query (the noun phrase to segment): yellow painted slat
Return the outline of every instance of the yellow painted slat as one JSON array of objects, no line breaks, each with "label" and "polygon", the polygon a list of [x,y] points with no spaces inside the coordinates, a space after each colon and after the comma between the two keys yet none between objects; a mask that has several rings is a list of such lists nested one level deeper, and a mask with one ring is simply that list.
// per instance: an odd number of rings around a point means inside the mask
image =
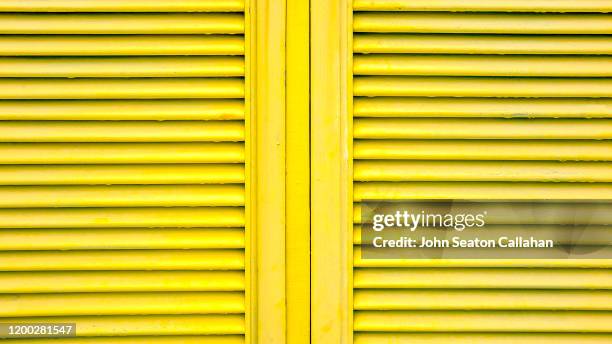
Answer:
[{"label": "yellow painted slat", "polygon": [[137,229],[114,228],[110,229],[80,228],[76,229],[6,229],[0,230],[0,250],[77,250],[100,249],[173,249],[216,248],[243,248],[245,243],[243,230],[239,228],[187,228],[183,229],[173,228]]},{"label": "yellow painted slat", "polygon": [[555,312],[548,312],[544,311],[538,312],[506,311],[502,312],[488,311],[424,311],[402,312],[395,311],[379,312],[364,311],[354,313],[354,327],[356,331],[405,331],[442,332],[609,332],[612,319],[612,312],[581,312],[577,311]]},{"label": "yellow painted slat", "polygon": [[[593,259],[589,258],[575,259],[532,259],[525,257],[525,250],[514,253],[510,252],[511,257],[515,257],[521,255],[523,259],[446,259],[442,258],[430,259],[362,259],[361,250],[357,245],[353,250],[354,254],[354,262],[353,266],[357,268],[431,268],[465,268],[469,267],[488,268],[576,268],[583,268],[606,269],[612,268],[612,262],[608,259]],[[508,252],[509,248],[504,250]]]},{"label": "yellow painted slat", "polygon": [[157,13],[153,14],[43,14],[39,13],[33,14],[0,14],[0,34],[7,34],[11,35],[20,34],[220,34],[224,33],[235,34],[244,33],[244,17],[240,14],[198,14],[194,13],[184,14]]},{"label": "yellow painted slat", "polygon": [[242,57],[234,56],[212,57],[151,57],[55,57],[51,58],[39,57],[0,57],[0,77],[50,77],[100,77],[104,78],[111,77],[203,77],[240,76],[244,75],[244,61]]},{"label": "yellow painted slat", "polygon": [[354,188],[354,201],[370,200],[424,199],[518,199],[523,200],[534,199],[557,200],[603,200],[612,199],[612,183],[556,183],[552,184],[534,183],[472,182],[373,182],[369,183],[355,183]]},{"label": "yellow painted slat", "polygon": [[0,145],[0,164],[105,164],[128,163],[236,163],[244,161],[244,145],[239,143],[90,143],[26,143],[14,144],[6,143]]},{"label": "yellow painted slat", "polygon": [[180,100],[4,100],[0,101],[0,120],[7,120],[238,120],[244,118],[244,104],[242,100],[236,99],[225,99],[221,100],[209,99],[204,100],[194,99],[182,99]]},{"label": "yellow painted slat", "polygon": [[[554,224],[545,225],[506,224],[504,225],[487,225],[482,228],[484,234],[479,234],[479,239],[486,240],[496,240],[501,237],[506,236],[527,238],[535,234],[541,238],[554,238],[556,246],[567,245],[574,245],[580,249],[590,249],[597,250],[599,247],[585,247],[588,246],[605,246],[612,243],[612,226],[608,225],[582,224],[584,225],[573,224],[559,225]],[[361,225],[354,225],[353,234],[353,244],[369,248],[372,244],[371,237],[365,236]],[[453,233],[453,238],[468,240],[474,237],[474,231],[462,232]],[[405,233],[401,231],[386,234],[385,239],[399,240],[405,237]]]},{"label": "yellow painted slat", "polygon": [[451,342],[457,344],[513,344],[517,343],[528,344],[573,344],[577,343],[586,344],[608,344],[612,339],[612,335],[608,334],[572,334],[566,333],[562,334],[552,333],[543,334],[539,333],[505,333],[501,334],[489,333],[472,333],[468,334],[454,333],[450,334],[420,333],[359,333],[355,335],[355,344],[373,344],[391,342],[397,344],[445,344]]},{"label": "yellow painted slat", "polygon": [[354,38],[354,52],[359,53],[422,53],[445,54],[596,54],[612,54],[612,42],[608,37],[602,36],[567,35],[533,36],[501,35],[491,35],[433,34],[422,35],[416,34],[356,34]]},{"label": "yellow painted slat", "polygon": [[208,141],[244,141],[244,123],[240,121],[130,121],[102,121],[1,121],[0,126],[0,142],[178,142],[183,141],[187,142]]},{"label": "yellow painted slat", "polygon": [[245,330],[245,324],[243,315],[150,315],[144,316],[91,316],[69,317],[29,317],[5,318],[1,320],[12,323],[77,323],[77,336],[121,336],[166,335],[198,335],[221,334],[243,334]]},{"label": "yellow painted slat", "polygon": [[[612,139],[612,120],[602,119],[430,119],[408,119],[382,118],[380,119],[359,119],[354,121],[354,138],[367,139],[501,139]],[[0,140],[2,137],[2,129],[0,125]]]},{"label": "yellow painted slat", "polygon": [[460,1],[452,0],[354,0],[353,5],[354,10],[363,11],[470,11],[497,12],[495,11],[526,12],[612,12],[612,4],[607,0],[557,0],[553,1],[547,0],[506,0],[502,1],[480,0],[464,0]]},{"label": "yellow painted slat", "polygon": [[495,289],[499,288],[512,289],[612,289],[612,273],[605,269],[533,269],[485,268],[470,268],[432,269],[423,268],[419,269],[357,269],[354,273],[354,288],[417,288],[430,289],[434,288],[481,289]]},{"label": "yellow painted slat", "polygon": [[244,55],[244,37],[237,35],[152,35],[129,35],[125,36],[107,35],[103,36],[77,35],[52,36],[46,35],[1,35],[0,40],[0,56],[98,56],[173,55]]},{"label": "yellow painted slat", "polygon": [[[542,238],[554,238],[555,245],[560,246],[574,246],[579,250],[587,251],[590,250],[596,251],[600,248],[591,246],[604,246],[612,244],[612,226],[592,225],[575,226],[571,225],[518,225],[502,225],[486,226],[483,228],[485,234],[479,236],[479,239],[486,240],[496,240],[507,235],[514,237],[528,238],[535,234]],[[353,243],[360,246],[369,247],[373,244],[370,238],[362,237],[362,233],[361,226],[355,226],[353,233]],[[453,235],[453,238],[464,240],[470,240],[474,238],[473,230],[471,233],[461,232]],[[399,232],[393,232],[384,237],[386,239],[401,240],[405,233]]]},{"label": "yellow painted slat", "polygon": [[88,251],[44,251],[0,252],[0,271],[36,271],[67,270],[240,270],[244,269],[244,250],[129,250],[109,251],[105,250],[99,251],[90,250]]},{"label": "yellow painted slat", "polygon": [[[481,161],[468,161],[464,162],[450,161],[355,161],[354,166],[354,180],[359,181],[527,181],[550,182],[612,182],[612,164],[593,162],[550,162],[534,161],[530,162],[514,161],[501,161],[497,162]],[[3,171],[0,167],[0,179]]]},{"label": "yellow painted slat", "polygon": [[237,207],[165,207],[163,208],[83,208],[61,209],[0,209],[0,228],[72,228],[93,227],[97,228],[116,227],[238,227],[244,226],[244,209]]},{"label": "yellow painted slat", "polygon": [[242,79],[226,78],[178,78],[174,79],[162,78],[105,79],[0,79],[0,99],[133,99],[178,98],[244,98],[244,83]]},{"label": "yellow painted slat", "polygon": [[81,271],[72,271],[68,272],[54,271],[46,272],[0,272],[0,293],[60,293],[83,292],[141,292],[164,291],[240,291],[245,289],[245,280],[243,271]]},{"label": "yellow painted slat", "polygon": [[183,292],[179,293],[74,293],[52,294],[18,294],[0,295],[0,317],[55,316],[98,315],[164,314],[215,314],[244,313],[245,307],[244,293],[240,292]]},{"label": "yellow painted slat", "polygon": [[[578,200],[551,202],[544,200],[537,200],[530,202],[517,201],[474,202],[452,201],[452,213],[458,214],[463,213],[480,213],[487,212],[487,225],[580,225],[610,225],[612,221],[612,212],[608,211],[611,204],[609,200],[594,202]],[[370,211],[360,203],[356,203],[353,208],[353,223],[362,223],[362,211]],[[431,201],[418,202],[410,201],[414,206],[447,211],[447,206],[442,201],[436,208]],[[405,204],[390,202],[380,204],[386,209],[393,212],[405,209]]]},{"label": "yellow painted slat", "polygon": [[589,310],[608,311],[612,309],[612,291],[572,290],[557,290],[553,292],[537,290],[504,290],[500,291],[494,290],[357,290],[354,296],[354,310],[361,310],[510,310]]},{"label": "yellow painted slat", "polygon": [[233,185],[151,185],[73,186],[0,186],[0,207],[9,208],[79,207],[136,207],[181,206],[244,206],[244,187],[240,185]]},{"label": "yellow painted slat", "polygon": [[[567,76],[582,77],[607,77],[612,76],[612,57],[602,56],[547,56],[463,55],[412,55],[390,54],[376,54],[372,55],[358,55],[353,58],[353,71],[355,75],[418,75],[441,76],[538,76],[561,77]],[[2,60],[0,60],[0,69],[2,66]],[[573,68],[566,68],[569,64]]]},{"label": "yellow painted slat", "polygon": [[506,34],[612,34],[612,18],[604,14],[524,14],[476,13],[413,13],[409,12],[399,13],[386,13],[366,12],[354,14],[353,28],[354,32],[387,32],[442,33],[483,33]]},{"label": "yellow painted slat", "polygon": [[[608,268],[611,266],[605,261],[612,253],[612,249],[608,245],[595,247],[587,246],[576,246],[576,250],[569,251],[561,249],[554,250],[543,248],[478,248],[478,254],[484,257],[494,257],[501,260],[526,260],[520,264],[507,266],[520,267],[533,266],[531,267],[548,266],[558,267],[564,265],[537,261],[544,258],[553,260],[568,261],[566,266],[571,267],[589,267]],[[376,266],[383,267],[402,267],[411,266],[410,259],[416,259],[417,256],[425,256],[429,251],[425,249],[413,250],[412,254],[402,258],[402,254],[406,254],[405,249],[401,248],[390,248],[384,252],[388,255],[392,255],[397,258],[390,263],[382,262],[374,258],[366,256],[363,260],[356,260],[355,265],[372,267]],[[451,261],[455,259],[463,259],[469,250],[464,248],[445,248],[442,257],[432,257],[433,260],[440,259]],[[482,263],[475,261],[470,265],[457,265],[460,266],[473,266],[477,267],[498,266],[506,266],[505,264],[489,265],[486,262]],[[438,265],[416,265],[418,266],[434,266],[438,267],[445,266],[449,262],[442,261],[436,262]],[[571,262],[574,260],[580,261],[579,263]],[[467,238],[467,234],[463,238]]]},{"label": "yellow painted slat", "polygon": [[[502,78],[480,77],[386,77],[363,76],[354,79],[354,95],[359,96],[426,96],[469,97],[612,97],[612,79],[571,78]],[[0,83],[0,93],[3,87]]]},{"label": "yellow painted slat", "polygon": [[144,2],[140,0],[55,0],[51,1],[45,0],[4,0],[0,5],[0,11],[13,12],[184,12],[213,11],[240,11],[244,10],[244,0],[183,0],[179,1],[171,0],[151,0]]},{"label": "yellow painted slat", "polygon": [[[582,246],[604,246],[612,244],[612,226],[608,225],[600,225],[588,224],[581,226],[571,225],[536,225],[514,224],[507,224],[503,225],[485,225],[482,231],[478,233],[478,238],[484,240],[497,240],[503,236],[520,237],[527,238],[534,235],[534,234],[541,238],[554,238],[555,245],[573,245],[579,247],[579,249],[587,249]],[[368,237],[362,237],[362,226],[355,225],[353,231],[353,243],[356,245],[371,245],[372,243]],[[453,233],[453,236],[463,240],[469,240],[474,238],[474,231]],[[390,239],[397,240],[406,235],[402,230],[385,234],[385,239]]]},{"label": "yellow painted slat", "polygon": [[593,160],[608,161],[612,160],[612,143],[605,141],[540,140],[538,141],[500,140],[412,140],[357,140],[354,145],[354,155],[356,159],[398,159],[449,160]]},{"label": "yellow painted slat", "polygon": [[141,164],[139,165],[9,165],[0,165],[0,185],[68,185],[91,184],[188,184],[243,183],[245,178],[244,164],[157,164],[153,165]]},{"label": "yellow painted slat", "polygon": [[[573,98],[539,99],[515,99],[509,98],[505,99],[475,98],[413,98],[385,97],[367,98],[359,97],[354,99],[354,117],[502,117],[515,118],[538,117],[566,117],[570,118],[591,117],[596,118],[603,117],[607,118],[612,117],[612,100],[608,99]],[[494,60],[493,56],[487,57]]]}]

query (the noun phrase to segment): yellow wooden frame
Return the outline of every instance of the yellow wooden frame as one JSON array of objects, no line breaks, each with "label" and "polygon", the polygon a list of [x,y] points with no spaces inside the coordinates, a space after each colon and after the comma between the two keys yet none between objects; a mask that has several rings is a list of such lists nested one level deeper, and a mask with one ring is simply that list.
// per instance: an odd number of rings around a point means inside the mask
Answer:
[{"label": "yellow wooden frame", "polygon": [[285,0],[247,0],[245,8],[246,68],[246,108],[248,113],[246,117],[246,180],[247,190],[246,215],[247,219],[246,234],[246,270],[247,286],[246,297],[248,304],[246,311],[246,343],[284,343],[286,334],[285,257],[285,69]]},{"label": "yellow wooden frame", "polygon": [[311,7],[311,186],[311,255],[311,330],[312,342],[316,344],[334,343],[352,343],[352,115],[352,11],[351,0],[311,0]]},{"label": "yellow wooden frame", "polygon": [[303,0],[251,0],[246,3],[247,85],[247,183],[247,317],[246,343],[352,343],[352,129],[351,56],[351,1]]},{"label": "yellow wooden frame", "polygon": [[287,0],[287,43],[286,48],[287,64],[286,133],[286,260],[287,328],[287,344],[310,344],[310,339],[310,147],[310,92],[309,77],[310,72],[309,45],[310,36],[309,27],[310,0]]}]

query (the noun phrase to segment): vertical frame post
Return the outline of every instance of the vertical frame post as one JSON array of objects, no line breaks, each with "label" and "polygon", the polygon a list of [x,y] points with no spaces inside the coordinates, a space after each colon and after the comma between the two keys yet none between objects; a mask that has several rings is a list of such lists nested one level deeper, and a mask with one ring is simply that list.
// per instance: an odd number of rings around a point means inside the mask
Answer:
[{"label": "vertical frame post", "polygon": [[292,344],[310,344],[310,339],[310,103],[310,69],[309,46],[310,36],[309,27],[310,5],[309,0],[287,0],[287,83],[286,132],[287,136],[286,183],[286,218],[287,298],[287,343]]},{"label": "vertical frame post", "polygon": [[311,174],[312,210],[311,223],[311,245],[312,249],[311,272],[311,335],[313,344],[337,343],[342,344],[352,343],[352,140],[351,41],[352,33],[350,0],[311,0]]},{"label": "vertical frame post", "polygon": [[285,128],[285,51],[286,7],[285,0],[246,0],[246,73],[245,86],[247,90],[247,142],[246,146],[247,172],[247,258],[247,305],[246,343],[282,344],[286,342],[286,306],[285,283],[286,279],[285,242],[285,159],[286,155]]}]

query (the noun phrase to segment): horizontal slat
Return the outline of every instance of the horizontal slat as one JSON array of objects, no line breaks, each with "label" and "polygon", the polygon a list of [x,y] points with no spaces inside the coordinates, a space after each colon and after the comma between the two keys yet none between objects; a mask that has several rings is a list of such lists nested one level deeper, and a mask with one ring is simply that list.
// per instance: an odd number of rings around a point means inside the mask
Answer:
[{"label": "horizontal slat", "polygon": [[[473,214],[486,213],[486,226],[495,225],[562,225],[579,226],[573,230],[581,231],[589,229],[594,225],[612,225],[612,213],[610,209],[612,202],[608,200],[597,202],[592,202],[581,200],[573,200],[562,202],[550,202],[546,200],[537,200],[529,202],[521,200],[513,202],[504,200],[484,202],[480,201],[471,201],[453,200],[451,210],[448,202],[433,202],[427,199],[426,201],[394,202],[382,202],[376,205],[381,207],[388,213],[394,213],[398,210],[402,211],[411,206],[432,212],[456,214]],[[353,209],[353,222],[357,224],[363,221],[372,222],[373,206],[367,207],[360,203],[355,203]]]},{"label": "horizontal slat", "polygon": [[540,333],[503,333],[499,334],[491,333],[471,333],[467,334],[457,333],[442,333],[438,334],[432,333],[357,333],[355,336],[355,344],[374,344],[390,342],[397,344],[444,344],[448,343],[461,344],[513,344],[517,343],[526,344],[573,344],[577,343],[586,344],[608,344],[612,339],[612,335],[608,334],[574,334],[566,333],[562,334],[552,333],[548,333],[544,334]]},{"label": "horizontal slat", "polygon": [[[486,161],[468,161],[464,162],[450,161],[354,161],[354,180],[359,181],[529,181],[552,182],[612,182],[612,164],[608,163],[576,162],[547,162],[535,161],[531,162],[511,161],[490,162]],[[0,167],[0,179],[3,171]]]},{"label": "horizontal slat", "polygon": [[10,165],[0,165],[0,185],[53,185],[106,184],[188,184],[243,183],[245,178],[244,164],[158,164],[154,165],[142,164],[140,165]]},{"label": "horizontal slat", "polygon": [[610,332],[612,320],[612,312],[580,312],[576,311],[558,312],[526,312],[518,311],[514,312],[474,311],[469,312],[463,311],[446,311],[380,312],[365,311],[354,313],[354,327],[356,331],[396,331],[451,332]]},{"label": "horizontal slat", "polygon": [[151,0],[144,2],[140,0],[55,0],[51,1],[45,0],[4,0],[0,5],[0,11],[11,12],[187,12],[210,11],[240,11],[244,10],[244,0],[183,0],[179,1],[171,0]]},{"label": "horizontal slat", "polygon": [[244,17],[240,14],[198,14],[194,13],[184,14],[157,13],[153,14],[43,14],[39,13],[33,14],[0,14],[0,34],[220,34],[224,33],[235,34],[244,33]]},{"label": "horizontal slat", "polygon": [[433,269],[422,268],[418,269],[357,269],[354,273],[354,288],[411,288],[444,289],[451,288],[464,289],[476,288],[495,289],[499,288],[516,289],[612,289],[612,273],[607,269],[525,269],[491,268],[485,269],[471,268]]},{"label": "horizontal slat", "polygon": [[[409,55],[387,54],[376,54],[372,55],[355,55],[353,62],[354,75],[417,75],[440,76],[538,76],[561,77],[567,76],[578,77],[599,77],[612,76],[612,57],[602,56],[546,56],[460,55]],[[0,69],[2,66],[2,60],[0,60]],[[573,68],[567,68],[569,64]]]},{"label": "horizontal slat", "polygon": [[356,140],[354,146],[354,158],[359,159],[398,159],[449,160],[593,160],[608,161],[612,160],[612,143],[605,141],[595,141],[545,140],[534,141],[486,140],[403,140],[399,141],[393,140]]},{"label": "horizontal slat", "polygon": [[[458,248],[452,247],[444,249],[443,257],[440,257],[438,253],[433,253],[427,258],[420,258],[417,253],[407,252],[405,248],[385,248],[383,258],[372,257],[367,254],[361,261],[356,260],[354,265],[361,267],[365,266],[372,267],[376,266],[385,267],[397,267],[410,266],[405,264],[410,264],[406,260],[414,259],[418,260],[422,259],[441,260],[437,265],[421,265],[424,266],[444,266],[445,260],[449,261],[456,260],[468,260],[479,259],[478,257],[486,257],[486,259],[499,260],[526,260],[521,264],[516,266],[526,266],[533,260],[537,261],[533,266],[543,266],[537,264],[546,264],[546,262],[539,262],[538,260],[544,259],[555,260],[579,260],[581,265],[568,265],[572,267],[582,266],[587,267],[593,267],[608,268],[611,266],[606,262],[600,262],[608,259],[612,253],[612,249],[609,245],[601,247],[587,247],[570,251],[563,248],[552,250],[549,248],[478,248],[478,256],[474,254],[467,248]],[[483,265],[477,265],[479,261],[475,261],[468,265],[463,266],[487,267],[492,266],[482,262]],[[381,260],[388,260],[389,262],[381,262]]]},{"label": "horizontal slat", "polygon": [[[612,97],[612,79],[568,78],[502,78],[480,77],[386,77],[362,76],[354,79],[354,95],[359,96],[433,96],[456,97],[602,97]],[[0,93],[3,87],[0,83]]]},{"label": "horizontal slat", "polygon": [[428,140],[404,140],[400,141],[392,140],[357,140],[354,145],[354,153],[355,159],[397,159],[448,160],[595,160],[608,161],[612,160],[612,143],[605,141],[572,141],[536,140],[525,141],[477,140]]},{"label": "horizontal slat", "polygon": [[0,120],[7,120],[236,120],[244,118],[244,100],[235,99],[213,100],[182,99],[180,100],[4,100],[0,101]]},{"label": "horizontal slat", "polygon": [[607,311],[612,310],[612,291],[604,291],[557,290],[553,292],[537,290],[388,290],[357,290],[354,296],[354,310],[361,310],[594,310]]},{"label": "horizontal slat", "polygon": [[445,54],[597,54],[612,54],[612,40],[605,36],[563,35],[536,36],[498,35],[485,35],[437,34],[356,34],[354,37],[353,48],[356,53],[422,53]]},{"label": "horizontal slat", "polygon": [[99,164],[138,163],[235,163],[244,161],[244,145],[239,143],[104,143],[28,143],[12,144],[0,144],[0,164]]},{"label": "horizontal slat", "polygon": [[137,99],[174,98],[244,98],[244,83],[242,79],[226,78],[178,78],[174,79],[162,78],[105,79],[0,79],[0,99]]},{"label": "horizontal slat", "polygon": [[124,292],[167,291],[240,291],[245,289],[245,279],[243,271],[107,271],[89,271],[85,272],[73,271],[68,272],[54,271],[52,272],[6,272],[0,273],[0,293],[59,293],[82,292]]},{"label": "horizontal slat", "polygon": [[434,33],[484,33],[507,34],[612,34],[612,20],[607,14],[526,14],[478,13],[413,13],[407,12],[401,13],[379,13],[371,12],[361,13],[357,12],[354,16],[353,27],[354,32],[379,32]]},{"label": "horizontal slat", "polygon": [[239,121],[113,121],[19,121],[0,121],[0,142],[163,142],[240,141],[244,141],[244,123]]},{"label": "horizontal slat", "polygon": [[147,314],[219,314],[244,313],[245,309],[244,293],[240,292],[183,292],[179,293],[76,293],[54,294],[18,294],[0,295],[0,302],[3,306],[0,310],[0,317],[56,316],[93,315],[124,315]]},{"label": "horizontal slat", "polygon": [[0,250],[75,250],[98,249],[174,249],[217,248],[244,248],[244,231],[239,228],[195,228],[181,229],[175,228],[135,229],[115,228],[107,229],[80,228],[76,229],[6,229],[0,230]]},{"label": "horizontal slat", "polygon": [[532,12],[612,12],[612,4],[607,0],[518,0],[493,1],[487,0],[464,0],[460,1],[452,0],[354,0],[353,4],[353,8],[358,11],[464,11],[501,12],[505,11]]},{"label": "horizontal slat", "polygon": [[244,209],[237,207],[164,207],[162,208],[79,208],[63,209],[59,208],[53,209],[0,209],[0,228],[74,228],[93,227],[97,228],[118,227],[136,227],[140,228],[149,227],[244,227]]},{"label": "horizontal slat", "polygon": [[[476,230],[477,234],[472,230],[457,232],[453,233],[452,237],[464,240],[472,240],[476,235],[479,239],[486,240],[492,240],[496,241],[500,238],[506,236],[527,238],[531,236],[552,239],[557,246],[566,245],[572,246],[582,250],[597,249],[597,247],[583,247],[586,246],[603,246],[612,245],[612,225],[602,225],[588,224],[580,225],[576,224],[560,225],[530,225],[520,223],[516,224],[494,225],[486,225]],[[354,225],[353,234],[353,243],[356,245],[372,245],[373,235],[362,231],[362,226],[358,225]],[[401,231],[386,232],[383,239],[399,240],[406,236],[406,231]],[[575,222],[579,222],[579,216],[576,216]],[[593,214],[584,213],[587,217]]]},{"label": "horizontal slat", "polygon": [[102,36],[80,35],[52,36],[47,35],[2,35],[0,39],[0,56],[98,56],[173,55],[244,55],[244,36],[234,35],[136,35],[119,36],[113,35]]},{"label": "horizontal slat", "polygon": [[[612,262],[608,259],[592,259],[588,258],[574,259],[533,259],[527,258],[525,252],[514,252],[513,259],[447,259],[443,258],[427,259],[363,259],[360,247],[353,247],[354,259],[353,266],[359,268],[423,268],[465,268],[469,267],[488,268],[569,268],[595,268],[597,269],[612,268]],[[521,259],[514,259],[520,255]],[[503,249],[507,252],[511,249]]]},{"label": "horizontal slat", "polygon": [[361,182],[354,185],[354,201],[373,200],[428,199],[512,199],[523,200],[534,199],[557,200],[605,200],[612,199],[612,183],[555,183],[551,184],[535,183],[472,182],[373,182],[367,183]]},{"label": "horizontal slat", "polygon": [[243,334],[245,330],[245,324],[243,315],[154,315],[144,316],[91,316],[69,317],[33,317],[3,318],[2,322],[13,323],[77,323],[77,336],[132,336],[155,335],[197,335],[220,334]]},{"label": "horizontal slat", "polygon": [[612,99],[564,98],[549,99],[545,98],[537,99],[521,99],[457,98],[410,98],[388,97],[365,98],[357,97],[354,101],[354,117],[505,117],[512,118],[545,117],[573,117],[577,118],[584,117],[607,117],[612,117]]},{"label": "horizontal slat", "polygon": [[103,250],[101,251],[34,251],[12,252],[0,252],[0,271],[34,271],[63,270],[240,270],[244,269],[244,250],[127,250],[111,251]]},{"label": "horizontal slat", "polygon": [[39,338],[31,339],[3,339],[8,344],[245,344],[244,336],[240,335],[199,335],[195,336],[175,335],[170,336],[151,336],[99,337],[84,337],[43,339]]},{"label": "horizontal slat", "polygon": [[[598,140],[612,138],[612,120],[604,119],[466,119],[406,119],[387,118],[383,119],[358,119],[354,121],[354,137],[366,139],[594,139]],[[2,128],[0,124],[0,139],[2,139]]]},{"label": "horizontal slat", "polygon": [[51,58],[39,57],[0,57],[0,77],[42,77],[46,78],[61,77],[198,77],[244,76],[244,61],[242,57],[235,56],[213,57],[150,57],[55,57]]},{"label": "horizontal slat", "polygon": [[244,206],[244,187],[240,185],[233,185],[151,185],[73,186],[0,186],[0,207],[9,208],[35,208],[58,207],[149,207],[182,206],[190,207],[197,206]]}]

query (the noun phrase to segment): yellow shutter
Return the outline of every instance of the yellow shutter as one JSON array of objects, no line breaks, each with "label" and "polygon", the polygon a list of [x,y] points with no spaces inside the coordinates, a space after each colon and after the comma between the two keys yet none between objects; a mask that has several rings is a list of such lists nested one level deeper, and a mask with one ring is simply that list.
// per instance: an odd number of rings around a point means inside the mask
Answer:
[{"label": "yellow shutter", "polygon": [[510,0],[506,1],[476,0],[355,0],[353,16],[353,195],[355,210],[355,255],[353,275],[354,343],[609,343],[612,339],[612,274],[609,260],[362,260],[359,249],[360,200],[457,199],[612,200],[612,99],[612,39],[611,1],[601,0]]},{"label": "yellow shutter", "polygon": [[[567,201],[612,202],[612,23],[612,1],[608,0],[4,0],[0,2],[0,323],[76,322],[78,338],[5,340],[15,344],[140,343],[422,343],[568,343],[604,344],[612,341],[612,263],[608,260],[373,260],[360,257],[360,203],[365,200],[458,199],[553,200],[561,211]],[[609,236],[608,223],[593,229]]]},{"label": "yellow shutter", "polygon": [[24,343],[243,343],[245,330],[245,205],[244,4],[242,0],[127,0],[24,0],[0,2],[0,291],[0,323],[76,322],[78,339],[17,340]]}]

